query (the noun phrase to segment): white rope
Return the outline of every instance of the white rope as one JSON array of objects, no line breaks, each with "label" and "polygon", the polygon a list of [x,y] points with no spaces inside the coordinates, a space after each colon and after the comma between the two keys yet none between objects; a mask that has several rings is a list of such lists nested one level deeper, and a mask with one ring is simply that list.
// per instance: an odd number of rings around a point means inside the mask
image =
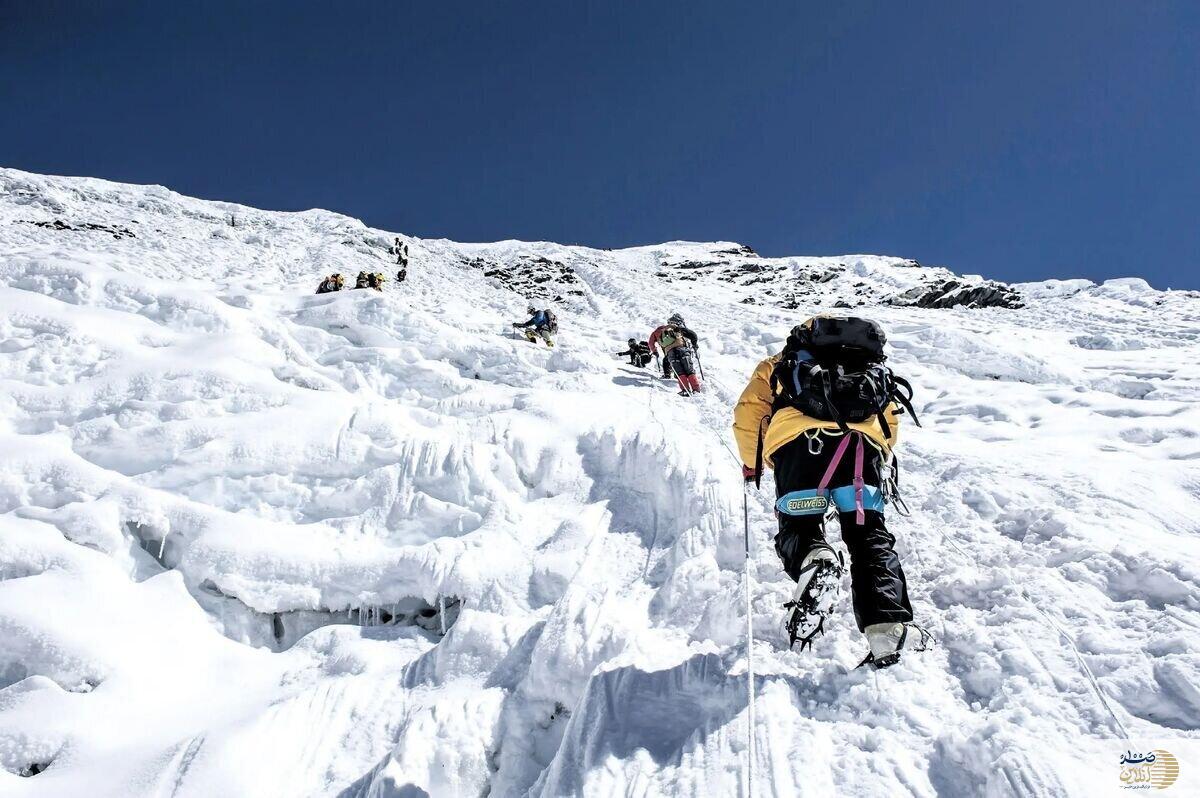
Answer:
[{"label": "white rope", "polygon": [[[754,792],[756,752],[755,734],[756,724],[756,697],[753,652],[754,644],[752,602],[753,587],[751,566],[753,561],[751,536],[749,522],[749,483],[743,482],[744,552],[744,572],[743,576],[746,623],[747,693],[747,739],[746,792],[747,798],[753,798]],[[740,470],[742,464],[741,459],[733,450],[715,427],[708,427]],[[647,398],[652,415],[665,432],[665,428],[653,410],[652,399]],[[705,382],[716,382],[710,379]],[[708,396],[702,393],[702,398]]]},{"label": "white rope", "polygon": [[754,790],[754,769],[756,757],[755,735],[756,723],[755,700],[755,676],[753,658],[753,648],[754,642],[752,608],[752,574],[751,570],[752,556],[748,503],[749,493],[748,483],[743,482],[743,499],[745,534],[745,552],[744,569],[747,648],[747,685],[748,707],[747,756],[747,797],[753,798]]},{"label": "white rope", "polygon": [[[746,798],[753,798],[754,792],[756,752],[755,734],[756,724],[756,697],[753,652],[754,644],[752,602],[753,587],[751,566],[753,561],[752,548],[749,520],[749,484],[743,480],[744,554],[744,572],[743,576],[746,625],[747,689],[748,714],[746,747],[747,751],[746,784]],[[736,454],[716,428],[709,426],[710,430],[741,471],[742,459]],[[702,397],[707,398],[707,394],[701,393]],[[712,379],[705,382],[716,383]]]},{"label": "white rope", "polygon": [[[746,794],[748,798],[753,798],[754,793],[756,753],[756,700],[755,677],[753,654],[754,643],[752,601],[753,590],[752,573],[753,554],[749,520],[749,483],[743,479],[744,557],[744,596],[746,623],[747,693],[748,710],[747,717],[747,741]],[[710,429],[741,471],[742,461],[715,427]],[[718,381],[712,378],[706,378],[705,382],[715,386],[724,393],[729,393]],[[702,394],[706,399],[708,394]]]},{"label": "white rope", "polygon": [[1131,739],[1129,733],[1109,703],[1092,671],[1083,658],[1073,638],[1052,616],[1036,603],[1026,590],[1022,589],[1021,594],[1055,629],[1071,648],[1076,660],[1089,682],[1096,695],[1113,720],[1116,727],[1125,740]]},{"label": "white rope", "polygon": [[[1108,701],[1093,672],[1083,657],[1073,637],[1047,612],[1030,596],[1027,590],[1021,588],[1018,594],[1032,607],[1047,620],[1071,648],[1077,663],[1089,683],[1092,690],[1112,719],[1118,732],[1126,739],[1130,738],[1128,731]],[[969,561],[975,561],[943,531],[942,540],[947,543]]]}]

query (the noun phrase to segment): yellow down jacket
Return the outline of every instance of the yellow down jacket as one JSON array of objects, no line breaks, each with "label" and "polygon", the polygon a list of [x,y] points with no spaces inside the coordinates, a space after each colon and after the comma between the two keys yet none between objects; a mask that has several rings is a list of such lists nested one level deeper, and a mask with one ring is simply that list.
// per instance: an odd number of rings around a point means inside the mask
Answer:
[{"label": "yellow down jacket", "polygon": [[[839,426],[833,421],[824,421],[812,418],[791,407],[782,408],[771,417],[773,396],[770,384],[771,374],[781,355],[773,355],[758,364],[734,409],[733,430],[743,464],[754,466],[759,436],[760,424],[766,425],[763,447],[764,464],[773,468],[772,455],[779,449],[810,430],[818,429],[837,431]],[[886,436],[876,417],[863,422],[847,424],[850,428],[864,433],[887,452],[895,445],[899,426],[898,407],[893,402],[884,413],[891,432],[891,436]]]}]

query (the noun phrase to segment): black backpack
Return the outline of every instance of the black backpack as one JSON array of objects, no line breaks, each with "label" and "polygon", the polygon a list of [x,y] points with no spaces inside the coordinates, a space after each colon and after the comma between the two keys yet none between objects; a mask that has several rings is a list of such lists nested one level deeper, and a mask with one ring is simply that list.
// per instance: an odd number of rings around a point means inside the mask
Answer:
[{"label": "black backpack", "polygon": [[895,375],[885,364],[884,346],[886,337],[881,327],[871,320],[855,317],[816,317],[807,325],[793,328],[782,354],[771,375],[771,385],[774,396],[773,412],[783,407],[791,407],[814,419],[835,422],[844,433],[849,431],[848,424],[877,418],[885,436],[892,436],[884,411],[895,401],[921,426],[911,403],[913,391],[909,381]]}]

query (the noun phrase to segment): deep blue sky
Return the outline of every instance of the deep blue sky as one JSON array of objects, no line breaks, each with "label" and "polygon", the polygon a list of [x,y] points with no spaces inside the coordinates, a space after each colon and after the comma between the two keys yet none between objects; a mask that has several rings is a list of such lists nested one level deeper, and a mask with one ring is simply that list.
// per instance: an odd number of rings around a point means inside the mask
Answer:
[{"label": "deep blue sky", "polygon": [[163,184],[183,193],[278,209],[331,208],[384,228],[469,241],[524,237],[612,247],[674,239],[737,240],[768,254],[887,253],[1007,280],[1140,275],[1161,287],[1200,287],[1200,4],[1192,0],[1046,0],[1006,2],[571,2],[77,2],[0,0],[0,164],[34,171]]}]

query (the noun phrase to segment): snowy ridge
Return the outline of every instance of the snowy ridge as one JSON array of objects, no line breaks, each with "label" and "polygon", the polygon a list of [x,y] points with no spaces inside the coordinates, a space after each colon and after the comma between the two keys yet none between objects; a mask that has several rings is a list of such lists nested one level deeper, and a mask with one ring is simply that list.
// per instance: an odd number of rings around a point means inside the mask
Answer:
[{"label": "snowy ridge", "polygon": [[[183,197],[165,189],[0,171],[0,795],[53,796],[744,795],[746,716],[740,481],[728,431],[730,409],[750,371],[804,316],[842,303],[887,326],[895,368],[913,381],[925,428],[904,427],[900,453],[911,518],[890,514],[919,618],[938,637],[938,648],[879,674],[851,670],[864,651],[846,600],[813,652],[788,652],[780,608],[792,589],[772,550],[771,486],[752,496],[758,779],[755,794],[1090,795],[1113,786],[1105,765],[1128,741],[1200,738],[1200,296],[1124,281],[1060,281],[1014,286],[1024,308],[908,308],[906,299],[950,282],[985,283],[887,256],[763,259],[735,243],[672,243],[610,252],[545,243],[462,244],[409,238],[409,282],[374,291],[311,295],[323,274],[392,270],[386,250],[394,235],[329,212],[277,213]],[[692,400],[610,355],[676,310],[700,333],[707,391]],[[563,330],[554,350],[511,337],[528,299],[555,307]]]}]

